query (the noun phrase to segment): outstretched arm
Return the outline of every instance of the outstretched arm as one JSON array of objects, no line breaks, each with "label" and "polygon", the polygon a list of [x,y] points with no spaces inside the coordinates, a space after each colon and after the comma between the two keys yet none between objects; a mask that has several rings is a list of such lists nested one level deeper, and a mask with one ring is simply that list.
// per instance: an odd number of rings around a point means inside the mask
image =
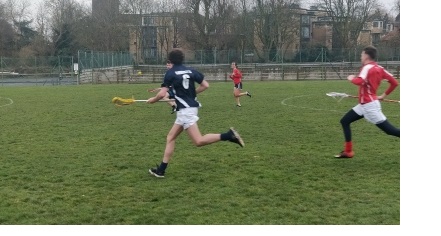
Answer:
[{"label": "outstretched arm", "polygon": [[153,97],[149,99],[148,99],[147,103],[153,104],[162,99],[167,95],[168,88],[166,87],[162,87],[155,97]]},{"label": "outstretched arm", "polygon": [[156,88],[154,89],[149,89],[148,92],[153,92],[151,93],[155,92],[158,92],[162,89],[160,88]]}]

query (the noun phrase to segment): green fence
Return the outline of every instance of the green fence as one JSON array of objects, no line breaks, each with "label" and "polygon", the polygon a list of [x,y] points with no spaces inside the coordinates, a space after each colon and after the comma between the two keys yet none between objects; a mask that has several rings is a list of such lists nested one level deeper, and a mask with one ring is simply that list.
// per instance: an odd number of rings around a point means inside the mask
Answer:
[{"label": "green fence", "polygon": [[[228,64],[235,60],[238,64],[255,63],[299,63],[322,62],[359,62],[361,52],[364,47],[359,47],[347,49],[328,49],[324,47],[316,47],[314,48],[290,49],[276,49],[266,50],[246,49],[242,50],[238,49],[220,50],[217,47],[209,50],[185,50],[187,64],[215,65],[220,64]],[[164,64],[167,52],[151,51],[144,55],[139,64],[150,65],[157,65]],[[384,47],[377,47],[379,52],[379,61],[400,61],[400,48]]]},{"label": "green fence", "polygon": [[[129,52],[106,52],[84,51],[79,51],[77,55],[71,56],[28,57],[22,58],[0,57],[0,86],[13,85],[49,85],[78,84],[80,81],[80,75],[90,70],[108,68],[108,69],[132,66],[134,65],[133,58]],[[74,70],[77,63],[79,71]]]},{"label": "green fence", "polygon": [[[111,52],[79,51],[77,55],[66,57],[58,56],[46,57],[12,58],[0,57],[0,85],[34,84],[39,85],[51,85],[95,83],[144,82],[161,80],[165,69],[165,62],[166,54],[160,55],[149,53],[150,58],[137,58],[141,60],[136,62],[130,52]],[[224,80],[230,69],[229,64],[235,60],[247,74],[249,79],[262,80],[271,80],[275,79],[286,80],[319,79],[343,79],[347,69],[353,70],[352,66],[359,67],[361,48],[343,49],[330,49],[323,48],[311,48],[295,50],[217,50],[185,50],[185,63],[204,70],[209,78],[215,80]],[[378,60],[391,69],[399,77],[400,48],[378,47],[379,53]],[[78,64],[79,71],[74,71],[75,64]]]},{"label": "green fence", "polygon": [[79,65],[80,70],[107,68],[126,66],[133,66],[134,62],[132,55],[128,52],[107,52],[85,51],[79,51],[77,60]]},{"label": "green fence", "polygon": [[38,57],[18,58],[0,57],[0,83],[2,86],[10,84],[18,85],[19,84],[51,85],[68,84],[75,83],[74,79],[73,70],[74,57],[52,56],[50,57]]}]

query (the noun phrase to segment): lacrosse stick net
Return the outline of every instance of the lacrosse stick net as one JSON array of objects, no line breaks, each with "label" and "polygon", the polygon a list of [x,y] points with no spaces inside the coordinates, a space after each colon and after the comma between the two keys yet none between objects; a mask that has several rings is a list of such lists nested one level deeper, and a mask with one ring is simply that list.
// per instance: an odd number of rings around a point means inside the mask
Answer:
[{"label": "lacrosse stick net", "polygon": [[[146,102],[149,100],[137,100],[133,97],[131,98],[127,98],[115,97],[112,99],[112,103],[113,103],[117,106],[121,106],[135,104],[133,103],[140,102]],[[162,99],[157,102],[169,102],[176,101],[173,99]]]},{"label": "lacrosse stick net", "polygon": [[[326,93],[326,95],[335,98],[333,99],[338,99],[339,102],[343,99],[348,97],[353,98],[358,98],[358,96],[350,95],[345,93],[335,92],[328,92],[330,93]],[[400,103],[400,101],[399,100],[383,99],[379,101],[389,102]]]}]

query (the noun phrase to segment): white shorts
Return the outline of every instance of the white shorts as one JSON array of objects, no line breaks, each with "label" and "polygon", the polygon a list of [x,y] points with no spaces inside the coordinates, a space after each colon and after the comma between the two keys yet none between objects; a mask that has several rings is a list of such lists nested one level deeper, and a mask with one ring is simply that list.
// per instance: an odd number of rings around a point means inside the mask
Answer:
[{"label": "white shorts", "polygon": [[198,113],[198,108],[197,108],[191,107],[193,108],[187,108],[179,109],[179,111],[177,113],[177,118],[175,122],[175,124],[182,126],[185,130],[192,126],[193,125],[199,120]]},{"label": "white shorts", "polygon": [[358,114],[358,115],[363,116],[367,121],[376,125],[377,124],[381,123],[387,119],[385,115],[382,112],[380,101],[376,100],[369,103],[363,104],[359,104],[352,109]]}]

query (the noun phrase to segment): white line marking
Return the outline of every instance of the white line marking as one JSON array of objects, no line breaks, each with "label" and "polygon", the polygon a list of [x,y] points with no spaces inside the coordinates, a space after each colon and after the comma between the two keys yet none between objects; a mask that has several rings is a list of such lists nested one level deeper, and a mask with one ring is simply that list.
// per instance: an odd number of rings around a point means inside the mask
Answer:
[{"label": "white line marking", "polygon": [[6,98],[0,97],[0,101],[2,99],[8,100],[10,102],[8,104],[0,105],[0,107],[3,107],[11,105],[14,103],[12,99],[8,98]]},{"label": "white line marking", "polygon": [[281,104],[287,106],[289,106],[297,108],[313,110],[318,111],[328,111],[340,113],[344,113],[341,111],[325,109],[322,109],[309,107],[295,106],[297,105],[287,104],[286,102],[292,99],[297,98],[313,96],[315,95],[297,95],[299,96],[290,97],[283,100],[282,100]]}]

